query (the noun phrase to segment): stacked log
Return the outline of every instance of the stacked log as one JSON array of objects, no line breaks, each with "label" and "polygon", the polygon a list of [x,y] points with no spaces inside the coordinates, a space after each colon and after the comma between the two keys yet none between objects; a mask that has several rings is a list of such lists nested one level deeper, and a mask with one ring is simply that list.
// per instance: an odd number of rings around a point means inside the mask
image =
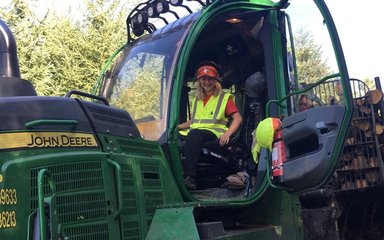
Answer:
[{"label": "stacked log", "polygon": [[373,105],[375,123],[375,133],[376,133],[379,144],[379,148],[383,150],[380,152],[384,152],[384,147],[383,149],[384,141],[384,114],[381,110],[383,105],[384,105],[383,98],[383,94],[381,90],[377,89],[373,90],[372,90],[367,93],[367,100],[369,103]]},{"label": "stacked log", "polygon": [[384,154],[384,117],[378,105],[383,104],[383,93],[379,90],[370,90],[363,96],[354,99],[354,104],[355,110],[348,136],[346,140],[344,150],[339,162],[338,173],[339,190],[359,189],[363,189],[367,187],[376,185],[379,181],[381,177],[381,172],[380,168],[381,160],[380,150],[377,148],[376,139],[378,139],[380,148]]},{"label": "stacked log", "polygon": [[370,171],[365,173],[365,178],[367,182],[369,185],[373,185],[377,183],[380,177],[379,171]]}]

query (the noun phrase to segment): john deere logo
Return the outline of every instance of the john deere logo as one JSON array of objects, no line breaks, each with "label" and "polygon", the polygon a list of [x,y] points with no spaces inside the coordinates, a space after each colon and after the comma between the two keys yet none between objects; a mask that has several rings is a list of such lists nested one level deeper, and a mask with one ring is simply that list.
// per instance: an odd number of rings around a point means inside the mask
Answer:
[{"label": "john deere logo", "polygon": [[0,134],[0,149],[25,148],[30,148],[53,147],[97,147],[98,145],[96,140],[93,134],[81,133],[59,132],[24,132],[22,133],[6,133]]}]

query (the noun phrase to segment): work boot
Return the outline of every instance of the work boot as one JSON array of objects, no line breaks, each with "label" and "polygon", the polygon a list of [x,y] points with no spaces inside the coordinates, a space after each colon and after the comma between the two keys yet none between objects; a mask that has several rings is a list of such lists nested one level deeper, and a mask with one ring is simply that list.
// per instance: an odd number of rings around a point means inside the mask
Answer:
[{"label": "work boot", "polygon": [[189,190],[196,190],[196,182],[194,178],[189,176],[188,176],[184,178],[184,182],[186,186]]}]

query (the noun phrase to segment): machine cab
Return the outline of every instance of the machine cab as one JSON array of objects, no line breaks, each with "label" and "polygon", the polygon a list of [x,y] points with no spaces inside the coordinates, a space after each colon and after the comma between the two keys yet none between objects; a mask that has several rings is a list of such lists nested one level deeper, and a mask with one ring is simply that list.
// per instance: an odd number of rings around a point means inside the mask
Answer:
[{"label": "machine cab", "polygon": [[[332,173],[341,152],[351,118],[351,96],[347,70],[339,40],[332,19],[323,0],[315,0],[306,11],[315,14],[311,28],[321,33],[327,44],[324,59],[330,59],[326,71],[317,70],[315,77],[311,76],[309,69],[317,69],[317,64],[306,65],[304,45],[295,46],[296,40],[290,23],[300,25],[303,20],[295,17],[296,12],[302,10],[287,1],[273,2],[268,0],[252,1],[163,1],[151,0],[138,5],[127,18],[128,34],[128,43],[119,50],[117,60],[105,74],[99,90],[113,106],[124,109],[129,112],[140,132],[139,142],[151,141],[159,144],[181,191],[186,199],[193,201],[220,201],[224,204],[230,202],[257,201],[269,187],[282,188],[291,192],[302,192],[323,185]],[[243,120],[242,125],[232,137],[231,143],[226,147],[203,146],[197,169],[197,190],[188,190],[183,183],[183,142],[176,127],[191,118],[196,88],[194,75],[197,67],[201,61],[213,61],[220,65],[220,74],[223,89],[232,94]],[[278,180],[274,177],[271,163],[272,155],[270,150],[263,148],[256,160],[252,154],[252,146],[255,142],[254,132],[260,122],[269,116],[280,119],[285,155],[282,174]],[[236,187],[236,180],[241,182]]]}]

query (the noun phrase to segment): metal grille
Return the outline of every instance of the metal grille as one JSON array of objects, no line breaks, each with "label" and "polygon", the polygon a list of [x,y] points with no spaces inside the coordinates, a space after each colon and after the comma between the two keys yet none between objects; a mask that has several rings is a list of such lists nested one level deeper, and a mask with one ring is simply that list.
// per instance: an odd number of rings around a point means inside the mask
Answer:
[{"label": "metal grille", "polygon": [[110,108],[104,108],[96,106],[93,106],[87,105],[87,107],[90,111],[95,120],[104,121],[109,123],[113,123],[117,124],[130,126],[133,127],[134,125],[133,121],[128,117],[130,116],[126,114],[122,114],[120,111],[114,110]]},{"label": "metal grille", "polygon": [[105,206],[105,198],[103,190],[98,192],[84,194],[86,193],[73,194],[66,196],[61,195],[56,198],[58,217],[58,223],[64,223],[80,221],[106,217]]},{"label": "metal grille", "polygon": [[164,205],[163,197],[162,188],[160,177],[160,170],[158,165],[150,164],[141,164],[141,168],[143,183],[144,194],[146,210],[147,224],[149,226],[158,205]]},{"label": "metal grille", "polygon": [[125,240],[136,240],[140,239],[140,234],[139,217],[137,199],[138,198],[135,187],[135,183],[134,176],[132,170],[132,166],[127,164],[121,164],[123,183],[123,191],[124,207],[122,211],[122,217],[123,235]]},{"label": "metal grille", "polygon": [[[106,221],[107,216],[103,177],[101,162],[97,161],[87,161],[85,162],[76,162],[46,166],[44,168],[49,170],[53,178],[56,188],[55,202],[57,221],[61,224],[63,233],[72,239],[81,240],[103,240],[108,239],[108,225]],[[30,170],[31,178],[31,212],[36,210],[38,203],[37,178],[38,172],[43,168],[34,168]],[[45,197],[51,196],[51,191],[46,181],[44,183],[44,193]]]},{"label": "metal grille", "polygon": [[[140,168],[141,176],[140,180],[143,187],[139,192],[136,192],[135,182],[135,178],[132,170],[132,166],[128,164],[121,164],[123,179],[123,187],[124,205],[122,217],[123,235],[125,240],[140,239],[143,230],[145,234],[145,227],[149,228],[152,219],[156,210],[156,207],[164,203],[160,175],[159,164],[153,164],[141,163]],[[145,213],[139,214],[140,205],[138,202],[141,197],[143,197],[142,202],[144,203]],[[140,216],[144,217],[146,222],[146,226],[141,226]],[[147,159],[139,159],[144,161]]]},{"label": "metal grille", "polygon": [[[94,189],[98,189],[103,187],[103,182],[102,171],[100,162],[88,162],[69,163],[63,164],[59,164],[36,168],[31,169],[31,193],[32,199],[31,210],[34,211],[37,207],[37,198],[38,194],[37,185],[37,177],[39,170],[44,168],[49,170],[52,175],[55,184],[57,193],[68,191],[72,192],[86,190]],[[45,178],[44,181],[44,193],[46,196],[52,194],[50,189]]]},{"label": "metal grille", "polygon": [[102,240],[109,239],[108,232],[108,226],[105,222],[105,224],[95,224],[90,226],[88,225],[77,225],[73,227],[66,229],[66,233],[70,236],[69,240]]},{"label": "metal grille", "polygon": [[123,224],[123,229],[124,239],[140,239],[140,232],[139,225],[138,221],[124,221]]}]

